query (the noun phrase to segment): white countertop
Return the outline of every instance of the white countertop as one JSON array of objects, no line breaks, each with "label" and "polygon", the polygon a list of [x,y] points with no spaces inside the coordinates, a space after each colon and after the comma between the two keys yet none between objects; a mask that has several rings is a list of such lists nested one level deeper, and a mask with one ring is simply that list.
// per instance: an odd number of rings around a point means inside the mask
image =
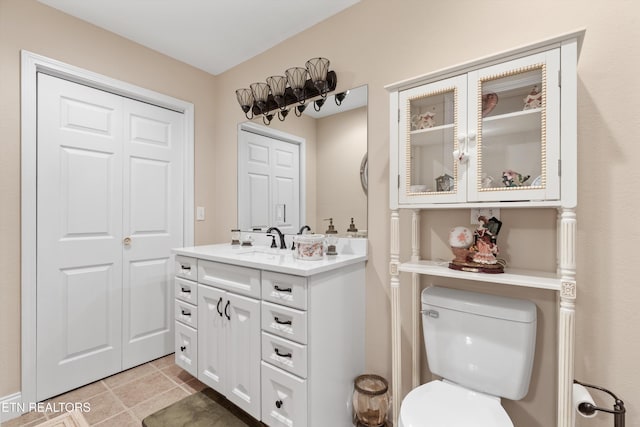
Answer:
[{"label": "white countertop", "polygon": [[294,258],[291,249],[272,249],[267,246],[257,246],[245,247],[228,243],[178,248],[172,250],[175,254],[218,262],[289,274],[307,277],[367,260],[367,239],[346,239],[340,239],[338,246],[338,255],[325,256],[320,260],[303,260]]}]

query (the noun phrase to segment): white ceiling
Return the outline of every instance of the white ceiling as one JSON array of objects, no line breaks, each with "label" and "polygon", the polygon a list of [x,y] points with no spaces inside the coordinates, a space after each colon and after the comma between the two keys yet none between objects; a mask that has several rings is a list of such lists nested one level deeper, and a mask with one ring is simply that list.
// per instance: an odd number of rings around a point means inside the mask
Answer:
[{"label": "white ceiling", "polygon": [[100,27],[212,74],[217,75],[259,54],[300,32],[351,6],[361,0],[175,0],[37,0],[42,3]]}]

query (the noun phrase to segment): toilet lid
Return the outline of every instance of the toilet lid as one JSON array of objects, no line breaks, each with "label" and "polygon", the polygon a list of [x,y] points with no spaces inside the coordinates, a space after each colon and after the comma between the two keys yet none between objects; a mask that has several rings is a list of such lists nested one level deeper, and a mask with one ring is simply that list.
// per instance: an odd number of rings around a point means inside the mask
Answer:
[{"label": "toilet lid", "polygon": [[416,388],[407,395],[401,404],[399,426],[404,427],[513,427],[513,424],[501,405],[499,398],[472,391],[454,384],[442,381],[433,381]]}]

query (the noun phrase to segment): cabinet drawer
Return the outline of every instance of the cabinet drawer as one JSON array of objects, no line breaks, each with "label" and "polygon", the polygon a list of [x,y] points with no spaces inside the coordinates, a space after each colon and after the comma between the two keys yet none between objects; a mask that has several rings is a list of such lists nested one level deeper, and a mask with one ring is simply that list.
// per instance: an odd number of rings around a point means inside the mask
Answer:
[{"label": "cabinet drawer", "polygon": [[265,271],[262,274],[262,299],[302,310],[306,310],[307,306],[307,295],[306,278],[303,277]]},{"label": "cabinet drawer", "polygon": [[183,279],[176,276],[174,279],[175,297],[183,301],[196,305],[197,303],[197,283],[192,281]]},{"label": "cabinet drawer", "polygon": [[178,300],[175,300],[175,320],[183,323],[197,330],[197,321],[198,317],[197,312],[197,306]]},{"label": "cabinet drawer", "polygon": [[187,257],[179,255],[175,255],[175,266],[174,270],[176,276],[188,279],[193,281],[197,281],[197,259],[195,258]]},{"label": "cabinet drawer", "polygon": [[263,301],[262,306],[261,324],[262,330],[303,344],[307,344],[307,314],[306,312]]},{"label": "cabinet drawer", "polygon": [[290,341],[270,334],[262,331],[262,360],[303,378],[307,378],[307,346]]},{"label": "cabinet drawer", "polygon": [[197,358],[198,352],[197,331],[194,329],[179,322],[175,322],[175,344],[176,348],[175,355],[175,363],[193,376],[197,376]]},{"label": "cabinet drawer", "polygon": [[261,277],[260,270],[203,260],[199,260],[198,265],[198,273],[199,283],[210,285],[239,294],[259,299],[260,297],[260,279]]},{"label": "cabinet drawer", "polygon": [[306,381],[270,365],[262,361],[261,371],[262,383],[262,421],[271,427],[307,427],[307,386]]}]

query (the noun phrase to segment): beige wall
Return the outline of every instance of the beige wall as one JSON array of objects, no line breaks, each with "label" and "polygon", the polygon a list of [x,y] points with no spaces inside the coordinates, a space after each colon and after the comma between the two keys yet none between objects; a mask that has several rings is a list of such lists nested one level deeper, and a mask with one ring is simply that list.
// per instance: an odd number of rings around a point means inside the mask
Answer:
[{"label": "beige wall", "polygon": [[22,49],[190,102],[195,105],[195,172],[197,179],[195,185],[195,205],[207,207],[208,221],[195,223],[196,242],[202,243],[210,240],[212,226],[216,223],[217,203],[208,183],[214,182],[212,162],[216,158],[214,126],[211,119],[216,113],[216,90],[213,76],[42,5],[34,0],[0,0],[0,237],[0,269],[3,273],[0,282],[0,398],[20,390],[20,165],[20,50]]},{"label": "beige wall", "polygon": [[[461,0],[450,2],[366,0],[259,56],[215,78],[37,4],[34,0],[0,0],[0,142],[3,151],[0,158],[1,218],[0,267],[3,272],[0,303],[0,397],[19,390],[19,254],[19,75],[18,50],[22,48],[193,102],[196,106],[196,204],[208,207],[208,221],[196,224],[197,242],[226,241],[236,221],[235,175],[237,123],[245,119],[235,101],[234,90],[317,56],[329,57],[338,76],[338,90],[369,84],[369,261],[367,265],[367,370],[390,378],[388,273],[389,227],[388,192],[388,95],[383,85],[584,27],[587,31],[578,68],[579,177],[576,378],[611,388],[628,403],[627,426],[640,426],[637,396],[640,371],[635,364],[640,352],[640,336],[633,330],[640,322],[636,301],[640,300],[633,257],[640,234],[631,221],[640,204],[635,186],[640,180],[640,170],[632,161],[638,158],[640,95],[637,77],[640,3],[629,0],[619,0],[587,5],[581,0],[541,0],[535,3],[509,0]],[[489,291],[534,299],[539,308],[540,331],[531,393],[521,402],[505,404],[518,427],[546,427],[554,425],[555,296],[547,292],[493,286]],[[551,211],[502,210],[504,225],[499,242],[512,265],[553,269],[555,213]],[[450,257],[443,242],[443,231],[453,224],[468,223],[468,212],[449,211],[422,215],[436,230],[425,234],[423,256]],[[404,367],[409,368],[407,343],[410,335],[409,319],[403,319]],[[610,426],[612,419],[603,415],[577,425]],[[402,292],[403,312],[409,310],[408,292]],[[409,231],[405,220],[401,231],[407,238]],[[451,286],[470,286],[462,282]]]},{"label": "beige wall", "polygon": [[317,219],[313,229],[318,233],[324,233],[329,223],[323,219],[333,217],[335,226],[338,233],[344,235],[349,227],[350,220],[353,216],[357,229],[362,230],[367,230],[367,198],[362,188],[360,178],[360,166],[362,158],[367,151],[367,107],[362,107],[323,118],[317,120],[317,136],[318,146],[316,158],[317,178]]}]

